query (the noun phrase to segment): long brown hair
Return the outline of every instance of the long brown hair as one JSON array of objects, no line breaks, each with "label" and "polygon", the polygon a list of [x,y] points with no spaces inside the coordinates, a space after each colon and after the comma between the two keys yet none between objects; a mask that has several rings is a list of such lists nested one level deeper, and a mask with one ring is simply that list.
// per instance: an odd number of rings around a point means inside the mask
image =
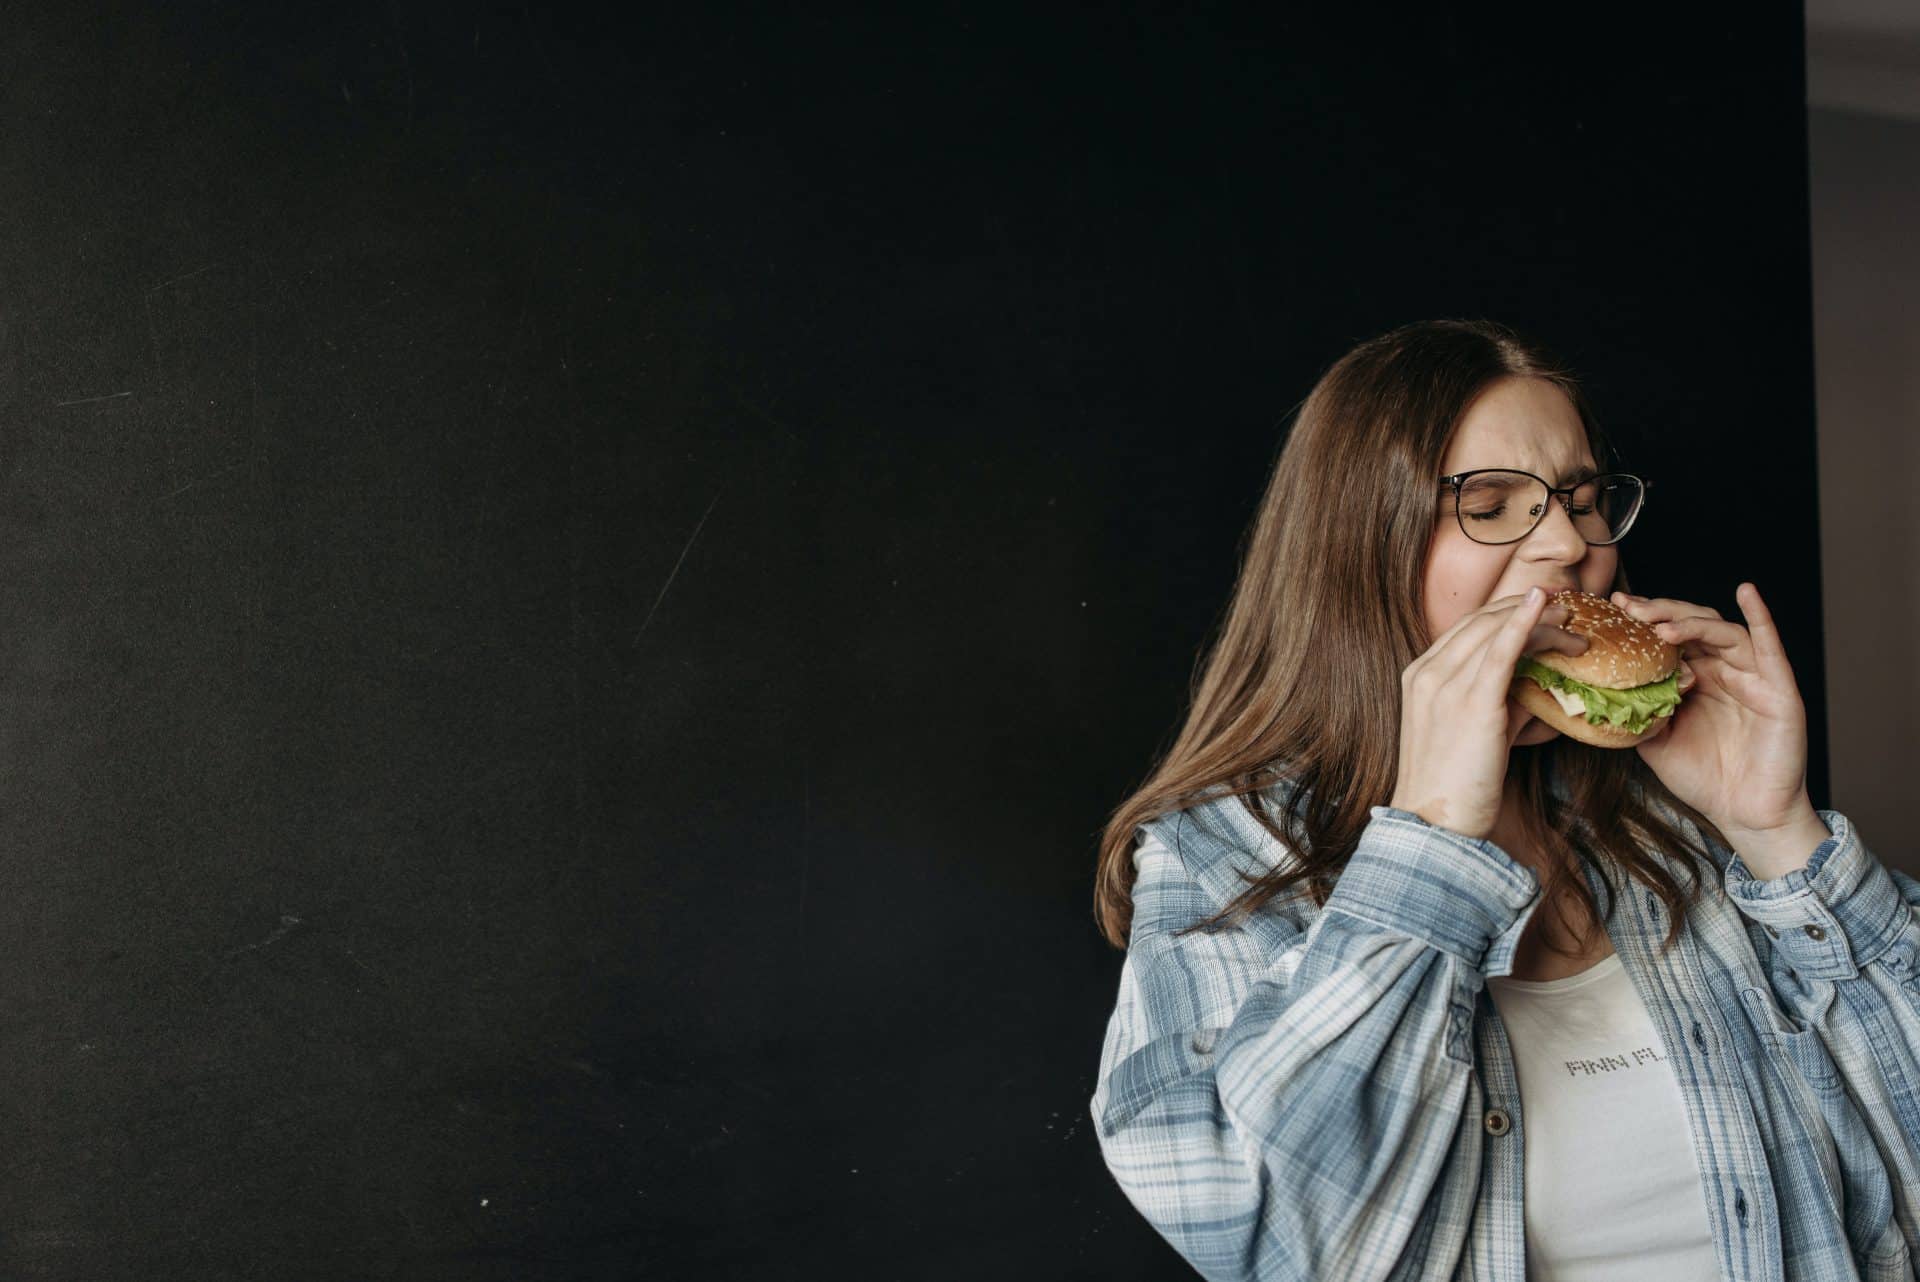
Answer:
[{"label": "long brown hair", "polygon": [[[1378,806],[1391,798],[1397,774],[1401,671],[1429,647],[1420,599],[1427,551],[1435,530],[1435,479],[1460,418],[1490,384],[1509,375],[1544,379],[1561,388],[1574,403],[1601,471],[1619,466],[1572,372],[1537,343],[1490,321],[1439,320],[1408,325],[1357,346],[1329,369],[1300,406],[1243,547],[1237,580],[1216,636],[1203,648],[1183,729],[1143,784],[1112,813],[1103,831],[1096,876],[1095,917],[1106,940],[1124,950],[1131,938],[1134,829],[1147,821],[1197,804],[1201,795],[1234,797],[1293,854],[1288,864],[1259,876],[1242,871],[1246,889],[1196,930],[1303,888],[1321,906]],[[1644,884],[1665,903],[1671,924],[1661,948],[1671,948],[1712,860],[1654,808],[1659,803],[1719,841],[1718,829],[1667,790],[1634,751],[1601,749],[1561,736],[1510,757],[1521,832],[1554,871],[1543,879],[1544,904],[1561,913],[1564,892],[1586,911],[1569,934],[1587,944],[1611,915],[1620,890],[1609,866]],[[1578,867],[1590,859],[1610,891],[1604,917]],[[1687,872],[1687,888],[1642,847],[1651,845]],[[1321,520],[1336,485],[1344,519]],[[1275,817],[1267,793],[1278,782],[1287,798]],[[1611,589],[1629,591],[1623,562]]]}]

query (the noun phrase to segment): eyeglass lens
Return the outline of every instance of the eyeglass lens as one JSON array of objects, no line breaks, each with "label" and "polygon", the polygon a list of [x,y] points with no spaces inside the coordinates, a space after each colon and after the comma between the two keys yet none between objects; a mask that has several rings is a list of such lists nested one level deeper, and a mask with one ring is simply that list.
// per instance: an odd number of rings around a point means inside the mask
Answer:
[{"label": "eyeglass lens", "polygon": [[[1470,538],[1486,543],[1505,543],[1525,537],[1542,518],[1549,493],[1541,480],[1520,472],[1488,471],[1474,474],[1461,483],[1458,499],[1459,522]],[[1580,535],[1590,543],[1609,543],[1624,533],[1636,515],[1641,502],[1643,488],[1637,478],[1623,474],[1605,474],[1579,484],[1568,502],[1568,514]]]}]

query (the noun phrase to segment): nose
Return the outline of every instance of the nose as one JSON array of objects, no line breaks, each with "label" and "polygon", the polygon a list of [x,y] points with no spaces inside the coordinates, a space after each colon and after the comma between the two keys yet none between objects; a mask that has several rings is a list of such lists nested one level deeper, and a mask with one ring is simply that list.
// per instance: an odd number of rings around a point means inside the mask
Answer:
[{"label": "nose", "polygon": [[1548,508],[1526,540],[1527,544],[1542,543],[1546,551],[1561,550],[1569,560],[1576,561],[1584,555],[1589,545],[1573,523],[1568,507],[1571,500],[1568,496],[1550,495],[1547,500]]}]

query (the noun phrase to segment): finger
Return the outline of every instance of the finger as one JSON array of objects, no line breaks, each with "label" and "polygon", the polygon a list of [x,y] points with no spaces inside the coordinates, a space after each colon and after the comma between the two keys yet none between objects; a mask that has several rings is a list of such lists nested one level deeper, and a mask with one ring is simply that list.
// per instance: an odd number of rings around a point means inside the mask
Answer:
[{"label": "finger", "polygon": [[1584,635],[1542,623],[1535,626],[1531,631],[1522,652],[1529,655],[1549,650],[1557,651],[1575,657],[1585,653],[1591,641]]},{"label": "finger", "polygon": [[[1441,636],[1435,646],[1471,629],[1496,629],[1507,621],[1511,611],[1530,605],[1526,595],[1514,595],[1491,600],[1480,608],[1465,615]],[[1537,622],[1557,625],[1564,623],[1571,617],[1571,609],[1567,605],[1550,603],[1544,598],[1533,605],[1538,614]]]},{"label": "finger", "polygon": [[1757,666],[1748,632],[1741,625],[1716,619],[1696,617],[1655,624],[1654,630],[1659,639],[1677,647],[1692,645],[1712,650],[1742,669],[1755,670]]},{"label": "finger", "polygon": [[1735,667],[1722,658],[1715,656],[1701,656],[1691,660],[1698,678],[1706,680],[1730,693],[1742,703],[1751,705],[1767,695],[1767,681],[1759,673]]},{"label": "finger", "polygon": [[1676,599],[1639,597],[1616,591],[1611,600],[1632,618],[1650,623],[1662,620],[1701,617],[1719,619],[1724,617],[1710,607]]},{"label": "finger", "polygon": [[[1576,657],[1585,652],[1589,643],[1586,637],[1559,629],[1535,626],[1523,653],[1535,654],[1547,651],[1555,651]],[[1475,696],[1479,697],[1483,681],[1488,686],[1495,686],[1504,681],[1509,688],[1516,679],[1523,680],[1527,678],[1517,676],[1518,656],[1502,668],[1496,655],[1490,651],[1474,677]],[[1519,726],[1510,726],[1509,747]]]},{"label": "finger", "polygon": [[1723,658],[1713,655],[1703,655],[1692,658],[1689,662],[1697,679],[1705,678],[1724,684],[1730,677],[1737,679],[1753,675],[1731,665]]},{"label": "finger", "polygon": [[1481,671],[1497,674],[1494,679],[1511,680],[1520,656],[1553,652],[1577,657],[1585,653],[1591,644],[1587,636],[1543,622],[1537,622],[1529,629],[1518,654],[1507,658],[1503,650],[1490,646],[1483,650],[1481,663],[1475,672],[1475,681],[1479,680]]},{"label": "finger", "polygon": [[1524,600],[1521,596],[1499,598],[1478,611],[1470,612],[1462,616],[1437,636],[1431,639],[1424,653],[1415,660],[1415,665],[1431,665],[1448,653],[1449,644],[1465,630],[1482,620],[1497,607],[1516,605]]},{"label": "finger", "polygon": [[1781,638],[1769,609],[1761,598],[1756,585],[1745,581],[1736,590],[1736,600],[1746,620],[1757,664],[1764,667],[1776,667],[1781,673],[1790,674],[1791,670]]},{"label": "finger", "polygon": [[1475,681],[1479,681],[1481,672],[1499,672],[1504,665],[1504,680],[1512,680],[1520,655],[1532,655],[1548,652],[1556,652],[1575,657],[1585,653],[1590,643],[1587,637],[1562,629],[1537,623],[1529,632],[1520,652],[1502,665],[1499,652],[1493,646],[1485,650],[1480,664],[1475,671]]},{"label": "finger", "polygon": [[[1496,624],[1506,621],[1508,611],[1529,605],[1527,595],[1515,595],[1489,601],[1486,605],[1464,617],[1456,627],[1480,620],[1489,621]],[[1568,605],[1554,602],[1544,596],[1535,604],[1538,611],[1537,622],[1557,625],[1565,622],[1572,617],[1572,610]]]},{"label": "finger", "polygon": [[1498,599],[1464,616],[1444,632],[1422,658],[1426,665],[1439,674],[1450,677],[1462,671],[1474,671],[1500,629],[1510,625],[1516,612],[1530,608],[1540,622],[1565,622],[1571,615],[1565,606],[1547,606],[1544,601],[1529,606],[1524,596],[1513,596]]},{"label": "finger", "polygon": [[1679,664],[1679,677],[1677,683],[1677,690],[1684,695],[1697,681],[1697,676],[1684,657]]},{"label": "finger", "polygon": [[1511,681],[1519,659],[1530,647],[1562,649],[1570,642],[1578,642],[1584,650],[1585,639],[1538,621],[1544,610],[1544,602],[1529,601],[1507,613],[1496,634],[1482,650],[1471,681],[1476,698],[1504,697],[1504,692]]}]

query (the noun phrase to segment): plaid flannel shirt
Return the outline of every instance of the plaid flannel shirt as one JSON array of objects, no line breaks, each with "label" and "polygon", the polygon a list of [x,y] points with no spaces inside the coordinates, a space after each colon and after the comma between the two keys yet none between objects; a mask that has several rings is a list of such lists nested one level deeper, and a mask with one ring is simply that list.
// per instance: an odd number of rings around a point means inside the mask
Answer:
[{"label": "plaid flannel shirt", "polygon": [[[1089,1109],[1108,1168],[1134,1207],[1208,1279],[1525,1279],[1522,1160],[1525,1120],[1510,1048],[1483,979],[1510,973],[1515,947],[1539,898],[1537,878],[1496,845],[1430,825],[1413,813],[1380,805],[1322,909],[1301,896],[1272,902],[1239,924],[1175,939],[1172,932],[1214,913],[1243,887],[1235,868],[1259,872],[1289,857],[1236,798],[1218,796],[1140,827],[1133,928]],[[1771,880],[1752,879],[1736,853],[1703,841],[1722,874],[1690,912],[1675,950],[1660,957],[1665,905],[1632,881],[1608,924],[1612,942],[1663,1040],[1684,1102],[1722,1276],[1747,1282],[1915,1279],[1920,1223],[1920,882],[1881,865],[1843,814],[1819,811],[1830,833],[1804,868]],[[1607,905],[1605,885],[1587,870],[1598,903]]]}]

